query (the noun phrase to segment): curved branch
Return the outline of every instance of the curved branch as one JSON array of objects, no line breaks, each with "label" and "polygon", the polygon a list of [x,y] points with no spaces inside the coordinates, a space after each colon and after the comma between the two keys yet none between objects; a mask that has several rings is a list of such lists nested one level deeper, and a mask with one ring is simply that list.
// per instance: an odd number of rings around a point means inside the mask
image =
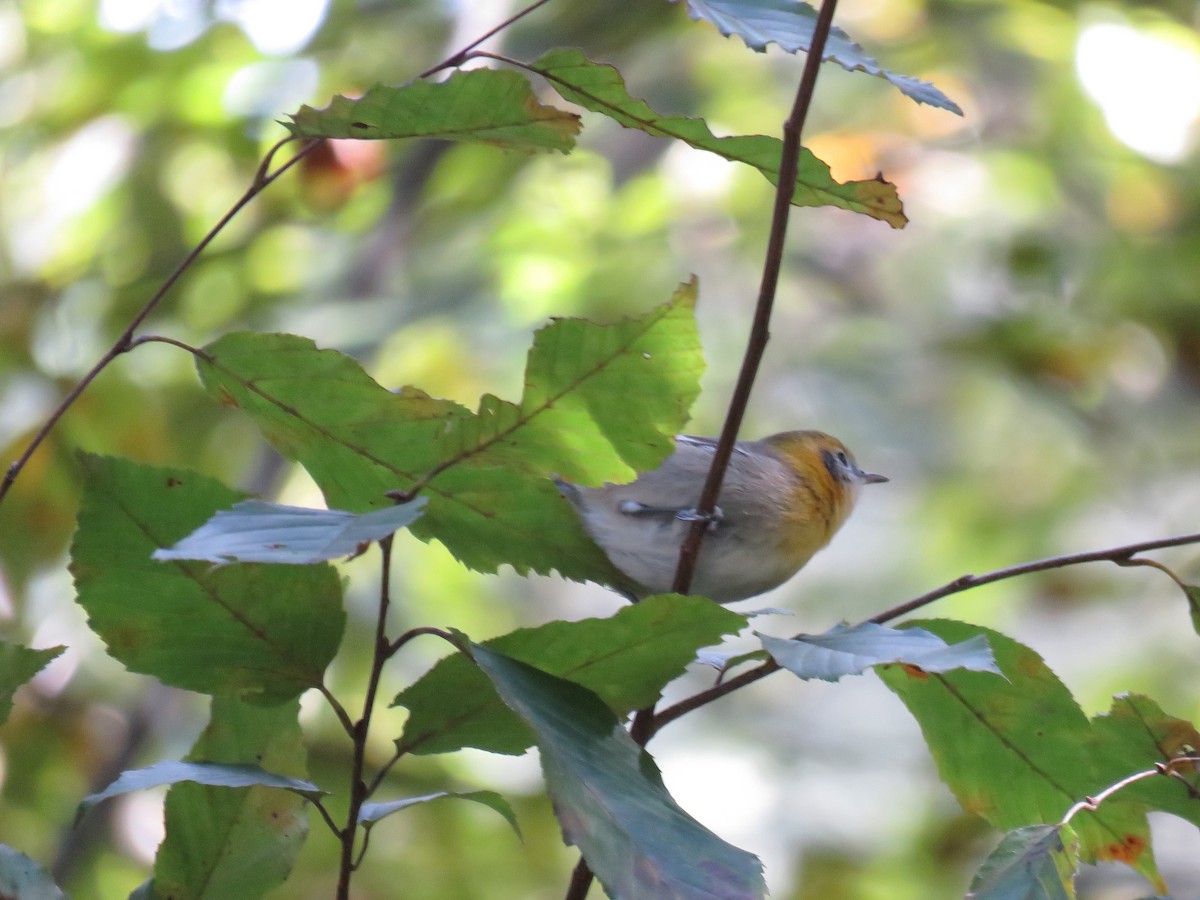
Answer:
[{"label": "curved branch", "polygon": [[276,153],[295,138],[288,137],[275,144],[266,154],[250,186],[229,210],[174,269],[134,317],[113,345],[64,397],[35,435],[22,454],[8,468],[0,484],[0,504],[2,504],[15,481],[34,453],[46,439],[58,421],[102,371],[115,359],[138,344],[133,337],[137,329],[154,310],[178,280],[195,262],[207,247],[238,213],[267,187],[321,143],[317,140],[309,140],[286,162],[273,171],[268,170]]},{"label": "curved branch", "polygon": [[[1058,556],[1007,567],[980,575],[964,575],[937,588],[878,614],[864,621],[882,624],[951,595],[1017,576],[1093,562],[1112,562],[1121,566],[1148,565],[1161,569],[1166,568],[1149,560],[1136,560],[1138,553],[1171,547],[1200,544],[1200,532],[1124,545],[1107,549]],[[648,732],[647,739],[664,726],[686,714],[773,673],[781,668],[773,659],[684,700],[657,713],[646,727]],[[1178,578],[1168,571],[1172,578],[1183,587]]]}]

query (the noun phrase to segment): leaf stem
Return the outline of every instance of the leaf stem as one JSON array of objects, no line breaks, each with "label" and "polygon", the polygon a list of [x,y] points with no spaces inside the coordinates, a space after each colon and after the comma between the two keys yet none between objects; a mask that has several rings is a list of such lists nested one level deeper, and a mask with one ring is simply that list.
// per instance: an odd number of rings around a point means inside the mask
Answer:
[{"label": "leaf stem", "polygon": [[271,172],[270,165],[276,153],[286,144],[295,138],[289,137],[278,142],[267,152],[250,185],[244,193],[166,278],[109,349],[66,395],[43,424],[21,455],[8,468],[0,484],[0,505],[4,500],[16,479],[60,419],[92,382],[112,361],[138,344],[134,339],[134,332],[157,307],[168,292],[215,238],[242,209],[267,187],[308,154],[320,141],[309,140],[287,161]]},{"label": "leaf stem", "polygon": [[351,771],[350,798],[345,827],[338,832],[341,840],[341,850],[336,900],[349,900],[349,889],[351,876],[362,856],[354,857],[361,807],[371,792],[364,780],[365,756],[370,724],[383,669],[390,656],[389,650],[391,645],[386,636],[386,623],[390,605],[391,557],[393,537],[389,535],[378,542],[382,556],[379,600],[371,668],[361,716],[352,726],[353,752]]}]

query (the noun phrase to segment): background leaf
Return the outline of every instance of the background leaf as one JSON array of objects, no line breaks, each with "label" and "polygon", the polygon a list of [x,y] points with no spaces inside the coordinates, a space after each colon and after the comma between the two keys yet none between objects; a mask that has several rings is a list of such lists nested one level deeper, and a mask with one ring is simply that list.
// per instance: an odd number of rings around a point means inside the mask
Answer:
[{"label": "background leaf", "polygon": [[652,757],[634,743],[607,706],[591,691],[475,644],[470,653],[508,705],[523,718],[536,733],[546,783],[567,843],[576,845],[611,898],[645,900],[746,900],[766,897],[760,862],[753,856],[726,843],[686,814],[667,793]]},{"label": "background leaf", "polygon": [[[549,51],[528,68],[544,77],[567,100],[609,117],[628,128],[634,128],[655,136],[679,140],[693,147],[711,152],[731,161],[743,163],[757,169],[773,184],[778,184],[782,142],[777,138],[762,135],[715,137],[703,119],[657,114],[643,101],[630,96],[620,73],[614,67],[591,62],[577,49]],[[796,184],[790,201],[797,206],[832,206],[864,214],[886,222],[896,229],[907,223],[895,186],[879,178],[841,183],[833,178],[828,165],[802,147]]]},{"label": "background leaf", "polygon": [[28,681],[51,661],[63,652],[64,647],[56,647],[36,650],[5,642],[0,642],[0,724],[4,723],[11,711],[13,695],[17,689]]},{"label": "background leaf", "polygon": [[284,125],[298,137],[385,139],[420,137],[491,144],[509,149],[569,151],[580,128],[578,115],[538,103],[525,77],[518,72],[479,69],[456,72],[443,82],[416,81],[398,87],[376,85],[359,98],[335,97],[328,108],[317,110],[305,105]]},{"label": "background leaf", "polygon": [[[725,35],[737,34],[753,49],[764,52],[768,43],[774,42],[788,52],[807,51],[810,45],[817,14],[814,8],[801,0],[688,0],[688,9],[693,18],[709,21]],[[898,75],[883,68],[840,28],[833,26],[826,44],[823,59],[835,62],[849,71],[861,71],[888,81],[913,100],[947,110],[961,116],[961,108],[933,85],[909,76]]]},{"label": "background leaf", "polygon": [[220,510],[203,525],[169,548],[156,550],[151,556],[157,560],[203,560],[215,563],[250,562],[309,565],[353,555],[362,549],[362,545],[379,540],[410,524],[419,516],[425,500],[419,497],[407,503],[358,515],[340,510],[318,509],[289,506],[253,499],[240,502],[228,510]]},{"label": "background leaf", "polygon": [[[610,618],[567,622],[559,621],[524,629],[484,642],[483,646],[580,685],[595,693],[619,716],[652,704],[667,683],[679,676],[694,659],[696,650],[744,627],[747,619],[703,597],[658,595],[622,609]],[[393,703],[411,711],[398,745],[403,751],[421,754],[441,753],[468,747],[518,755],[534,743],[534,733],[500,698],[480,670],[460,653],[441,659],[429,672],[398,695]]]},{"label": "background leaf", "polygon": [[341,583],[334,569],[250,564],[214,568],[204,563],[153,561],[152,553],[193,531],[215,513],[243,498],[240,494],[198,473],[138,465],[130,461],[85,455],[80,458],[88,478],[70,563],[80,603],[111,654],[132,670],[155,676],[167,684],[207,693],[238,693],[245,699],[264,704],[279,703],[321,683],[324,670],[338,649],[345,617],[341,604]]}]

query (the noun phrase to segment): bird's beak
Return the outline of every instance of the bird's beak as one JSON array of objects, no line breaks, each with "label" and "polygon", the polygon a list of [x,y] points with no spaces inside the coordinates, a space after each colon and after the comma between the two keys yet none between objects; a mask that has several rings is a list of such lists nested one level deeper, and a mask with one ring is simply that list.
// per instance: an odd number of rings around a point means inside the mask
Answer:
[{"label": "bird's beak", "polygon": [[862,484],[885,483],[891,480],[886,476],[878,474],[868,473],[860,471],[858,474]]}]

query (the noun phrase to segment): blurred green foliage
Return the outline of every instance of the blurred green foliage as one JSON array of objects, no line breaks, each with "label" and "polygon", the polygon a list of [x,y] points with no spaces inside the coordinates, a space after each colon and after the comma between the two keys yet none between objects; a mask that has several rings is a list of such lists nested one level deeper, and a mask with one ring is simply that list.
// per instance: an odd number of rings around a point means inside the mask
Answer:
[{"label": "blurred green foliage", "polygon": [[[929,78],[965,107],[965,119],[913,104],[880,81],[824,67],[805,143],[845,181],[882,173],[898,186],[911,224],[902,232],[840,210],[795,210],[773,336],[746,432],[815,426],[836,433],[894,484],[871,494],[836,543],[769,603],[796,608],[805,631],[868,615],[958,575],[1058,553],[1195,530],[1200,486],[1200,173],[1194,143],[1200,49],[1186,4],[891,0],[845,6],[837,21],[887,67]],[[430,143],[340,145],[273,186],[233,222],[147,325],[152,331],[201,345],[236,327],[290,330],[357,356],[378,381],[472,404],[482,392],[517,397],[528,333],[548,316],[644,314],[692,272],[700,275],[700,324],[710,368],[691,430],[716,431],[739,363],[767,231],[771,189],[757,174],[586,115],[579,149],[566,158]],[[188,250],[243,191],[286,113],[371,86],[407,80],[498,21],[497,5],[420,1],[274,5],[265,26],[237,13],[266,4],[29,0],[0,9],[0,440],[6,463]],[[315,504],[312,484],[263,449],[252,427],[209,401],[184,354],[153,344],[120,359],[73,406],[0,509],[0,629],[14,641],[71,649],[22,693],[0,735],[0,838],[56,870],[73,897],[123,897],[145,878],[159,814],[153,797],[111,803],[70,832],[74,804],[123,768],[184,755],[206,718],[198,700],[122,671],[84,626],[62,566],[81,492],[76,448],[199,470],[250,491]],[[771,682],[671,727],[652,746],[675,798],[724,837],[763,856],[773,897],[926,898],[960,892],[989,844],[937,783],[914,726],[877,682],[831,689]],[[1107,567],[1054,572],[953,597],[936,612],[1003,628],[1037,649],[1091,713],[1121,690],[1150,694],[1170,715],[1196,719],[1199,664],[1180,592],[1157,572]],[[526,840],[477,804],[427,804],[381,822],[355,887],[363,898],[561,897],[571,862],[528,760],[508,766],[468,753],[409,762],[388,778],[389,797],[492,786],[513,800]],[[705,116],[717,133],[778,133],[803,61],[775,51],[757,56],[663,2],[551,3],[501,40],[504,53],[530,60],[551,47],[576,45],[620,69],[633,93],[661,112]],[[398,550],[398,605],[403,623],[463,627],[477,640],[549,619],[609,612],[615,598],[548,579],[473,576],[436,547],[405,541]],[[345,739],[325,710],[304,705],[314,781],[338,784],[347,767]],[[282,897],[331,896],[333,844],[314,832]],[[369,640],[373,565],[351,563],[349,646]],[[1178,894],[1199,893],[1194,833],[1179,854],[1159,847],[1159,863]],[[368,661],[349,652],[335,665],[334,688],[351,697]],[[431,664],[430,647],[400,656],[392,694]],[[1147,887],[1105,870],[1106,897],[1141,897]],[[385,761],[403,714],[382,715],[374,755]],[[1158,555],[1195,580],[1195,555],[1186,549]]]}]

